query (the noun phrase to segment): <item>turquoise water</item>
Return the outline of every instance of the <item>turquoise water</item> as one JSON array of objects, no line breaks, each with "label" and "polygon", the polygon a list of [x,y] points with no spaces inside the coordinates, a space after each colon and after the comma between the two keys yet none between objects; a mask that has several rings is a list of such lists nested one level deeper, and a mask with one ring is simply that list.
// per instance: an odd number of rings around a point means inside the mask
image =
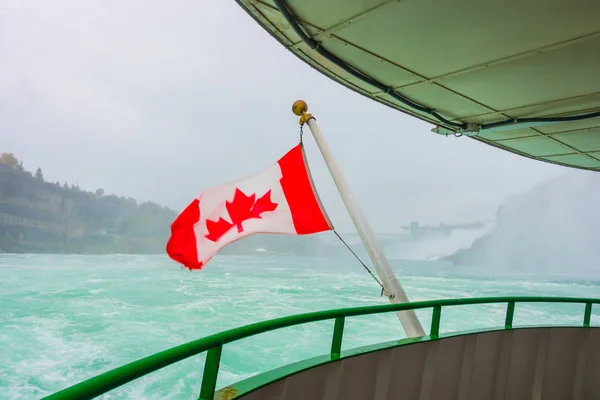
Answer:
[{"label": "turquoise water", "polygon": [[[386,304],[371,278],[350,258],[309,258],[261,255],[255,257],[219,256],[203,271],[189,272],[162,256],[88,256],[0,255],[0,341],[2,348],[0,363],[0,391],[2,399],[35,399],[139,358],[212,333],[257,321],[298,313],[343,307]],[[411,300],[441,298],[505,295],[600,296],[600,279],[583,276],[544,276],[540,272],[467,270],[438,262],[392,261]],[[321,322],[268,333],[225,346],[219,378],[219,387],[284,364],[325,353],[329,350],[332,328],[332,322]],[[181,399],[198,398],[204,356],[197,356],[157,372],[105,395],[104,399]],[[347,322],[343,349],[399,338],[403,334],[395,315],[350,318]],[[485,305],[443,310],[442,331],[503,325],[505,306]],[[552,323],[581,323],[583,305],[523,306],[516,308],[515,324]],[[418,312],[427,330],[431,312]],[[592,322],[600,325],[599,313],[595,311]]]}]

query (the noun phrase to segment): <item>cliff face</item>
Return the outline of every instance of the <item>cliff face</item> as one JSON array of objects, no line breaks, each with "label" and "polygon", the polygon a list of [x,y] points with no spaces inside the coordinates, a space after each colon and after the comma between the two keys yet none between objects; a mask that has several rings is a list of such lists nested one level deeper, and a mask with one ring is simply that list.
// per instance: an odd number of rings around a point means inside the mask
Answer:
[{"label": "cliff face", "polygon": [[600,209],[597,204],[600,197],[600,175],[596,173],[573,172],[537,186],[526,193],[508,200],[497,210],[496,227],[492,233],[476,241],[471,248],[460,251],[446,258],[456,264],[516,269],[523,268],[541,270],[563,271],[574,270],[581,271],[598,269],[600,262],[600,247],[598,237],[598,230],[600,226]]},{"label": "cliff face", "polygon": [[[171,224],[178,214],[174,211],[151,202],[137,204],[136,199],[105,195],[101,189],[94,192],[87,192],[66,184],[44,182],[41,169],[35,175],[25,170],[13,158],[12,165],[3,164],[0,156],[0,252],[27,253],[31,252],[58,253],[150,253],[165,254],[165,246],[169,237]],[[281,253],[301,255],[333,254],[336,249],[328,246],[315,235],[302,236],[270,235],[253,235],[223,248],[221,254],[254,254],[256,249],[263,249],[270,253]]]},{"label": "cliff face", "polygon": [[174,211],[149,202],[138,205],[134,199],[120,198],[114,195],[104,196],[101,190],[95,193],[82,191],[76,187],[45,182],[41,176],[36,178],[30,173],[22,169],[0,164],[0,250],[11,252],[120,252],[124,253],[137,252],[162,252],[168,236],[170,224],[177,215]]}]

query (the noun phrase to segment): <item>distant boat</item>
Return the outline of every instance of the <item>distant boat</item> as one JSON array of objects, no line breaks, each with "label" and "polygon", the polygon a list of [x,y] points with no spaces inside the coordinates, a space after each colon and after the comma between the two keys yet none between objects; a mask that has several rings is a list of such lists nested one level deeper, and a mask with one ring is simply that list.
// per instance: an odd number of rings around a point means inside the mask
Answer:
[{"label": "distant boat", "polygon": [[266,252],[266,249],[262,248],[257,248],[253,251],[258,252]]}]

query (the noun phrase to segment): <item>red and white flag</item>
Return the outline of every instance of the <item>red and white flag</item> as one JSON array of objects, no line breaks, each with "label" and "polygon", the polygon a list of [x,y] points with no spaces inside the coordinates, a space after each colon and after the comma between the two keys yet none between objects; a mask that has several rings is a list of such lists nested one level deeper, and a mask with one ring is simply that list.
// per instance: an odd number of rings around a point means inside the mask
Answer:
[{"label": "red and white flag", "polygon": [[272,233],[297,235],[310,234],[334,229],[320,201],[312,181],[303,150],[302,144],[298,144],[277,162],[261,172],[245,179],[205,190],[183,211],[171,225],[171,235],[166,248],[168,255],[191,270],[200,269],[221,249],[234,241],[255,233]]}]

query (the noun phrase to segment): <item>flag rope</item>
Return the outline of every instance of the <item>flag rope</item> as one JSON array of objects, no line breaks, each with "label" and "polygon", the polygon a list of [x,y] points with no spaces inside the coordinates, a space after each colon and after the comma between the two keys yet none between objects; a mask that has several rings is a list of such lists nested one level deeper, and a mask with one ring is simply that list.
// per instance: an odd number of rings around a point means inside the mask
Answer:
[{"label": "flag rope", "polygon": [[[381,288],[381,292],[380,296],[383,296],[385,292],[385,288],[381,282],[372,272],[368,267],[352,249],[343,239],[334,228],[333,231],[339,239],[354,256],[366,270],[377,283]],[[301,145],[303,142],[303,127],[304,123],[301,118],[300,126],[299,139]],[[311,116],[311,118],[315,118]]]},{"label": "flag rope", "polygon": [[361,264],[376,282],[378,283],[381,288],[381,296],[383,296],[385,289],[383,285],[380,281],[371,271],[368,267],[359,257],[352,249],[343,239],[338,233],[335,229],[333,231],[335,234],[340,240],[354,256]]}]

